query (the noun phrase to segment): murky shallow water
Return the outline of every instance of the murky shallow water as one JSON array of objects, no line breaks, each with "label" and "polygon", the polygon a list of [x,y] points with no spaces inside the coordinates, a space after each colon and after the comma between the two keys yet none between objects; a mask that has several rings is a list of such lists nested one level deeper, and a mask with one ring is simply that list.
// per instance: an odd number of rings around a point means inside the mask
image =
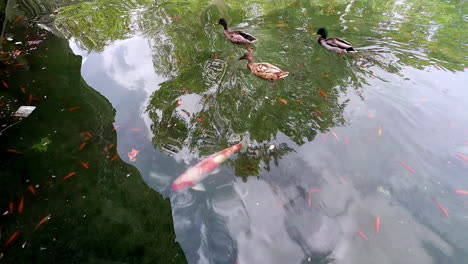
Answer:
[{"label": "murky shallow water", "polygon": [[[177,2],[149,3],[142,1],[110,4],[99,1],[62,8],[55,17],[55,25],[67,37],[74,53],[82,57],[81,75],[88,85],[107,98],[116,112],[114,126],[117,132],[117,152],[130,164],[126,154],[133,148],[140,151],[134,164],[149,187],[170,198],[176,235],[189,263],[270,263],[461,263],[468,255],[463,230],[468,229],[467,198],[454,191],[468,190],[467,169],[468,143],[466,45],[466,3],[437,1],[422,3],[414,1],[288,2]],[[219,172],[205,179],[206,192],[187,190],[171,194],[170,187],[175,178],[202,158],[239,142],[246,133],[250,136],[249,149],[233,157],[222,165]],[[223,16],[236,28],[244,29],[258,38],[254,53],[258,61],[270,62],[290,72],[290,76],[275,85],[255,77],[245,69],[246,62],[237,60],[246,50],[225,40],[220,26],[214,22]],[[354,44],[359,53],[340,57],[321,48],[312,34],[320,27],[329,27],[330,35],[342,37]],[[327,94],[327,99],[320,95],[319,88]],[[381,223],[377,234],[376,218]],[[288,105],[280,103],[278,98],[286,100]],[[275,151],[267,150],[274,143]]]}]

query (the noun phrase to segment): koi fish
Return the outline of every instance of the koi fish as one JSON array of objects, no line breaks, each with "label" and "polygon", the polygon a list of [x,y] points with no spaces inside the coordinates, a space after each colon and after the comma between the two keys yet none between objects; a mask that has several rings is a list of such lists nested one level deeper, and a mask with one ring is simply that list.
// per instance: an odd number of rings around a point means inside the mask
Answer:
[{"label": "koi fish", "polygon": [[16,154],[20,154],[19,155],[24,153],[11,149],[7,149],[6,151],[10,153]]},{"label": "koi fish", "polygon": [[324,115],[323,114],[322,112],[316,109],[314,109],[313,112],[314,112],[320,116]]},{"label": "koi fish", "polygon": [[28,97],[27,104],[30,105],[31,105],[32,101],[32,96],[31,93]]},{"label": "koi fish", "polygon": [[320,135],[320,138],[323,140],[321,141],[327,142],[327,139],[322,135]]},{"label": "koi fish", "polygon": [[339,141],[339,137],[334,133],[335,132],[329,131],[335,138],[335,139]]},{"label": "koi fish", "polygon": [[19,16],[14,20],[13,24],[15,24],[22,20],[24,17],[25,16],[21,15]]},{"label": "koi fish", "polygon": [[77,106],[77,107],[70,108],[66,111],[75,111],[81,109],[81,107]]},{"label": "koi fish", "polygon": [[130,160],[130,162],[136,162],[136,157],[139,153],[140,151],[133,148],[132,148],[131,152],[128,152],[128,156]]},{"label": "koi fish", "polygon": [[204,159],[186,171],[177,178],[173,183],[170,189],[175,192],[188,188],[191,188],[197,190],[204,190],[203,186],[200,182],[210,174],[214,172],[222,163],[232,155],[239,151],[243,147],[243,143],[238,144],[230,147],[216,154],[210,156]]},{"label": "koi fish", "polygon": [[205,117],[201,116],[195,120],[198,124],[199,123],[205,119],[203,118]]},{"label": "koi fish", "polygon": [[314,189],[312,190],[308,191],[311,193],[320,192],[320,189]]},{"label": "koi fish", "polygon": [[345,138],[345,143],[344,141],[345,145],[347,145],[349,144],[349,138],[347,135]]},{"label": "koi fish", "polygon": [[31,193],[32,194],[35,196],[36,194],[34,187],[32,185],[28,185],[30,186],[27,186],[27,188]]},{"label": "koi fish", "polygon": [[366,240],[368,240],[367,236],[360,231],[358,230],[356,230],[357,234],[361,237]]},{"label": "koi fish", "polygon": [[115,160],[119,157],[119,154],[117,154],[110,159],[111,162]]},{"label": "koi fish", "polygon": [[448,212],[437,200],[433,197],[432,199],[435,204],[436,202],[436,204],[444,215],[447,217],[449,216]]},{"label": "koi fish", "polygon": [[14,209],[14,204],[15,203],[11,202],[9,204],[9,212],[12,213]]},{"label": "koi fish", "polygon": [[115,126],[112,130],[112,131],[116,131],[120,126],[121,125],[119,125]]},{"label": "koi fish", "polygon": [[80,145],[79,150],[82,150],[88,143],[89,142],[84,142]]},{"label": "koi fish", "polygon": [[380,218],[378,217],[376,217],[375,222],[375,234],[376,236],[379,232],[380,228]]},{"label": "koi fish", "polygon": [[318,89],[318,90],[321,96],[325,98],[328,98],[328,96],[324,91],[319,88]]},{"label": "koi fish", "polygon": [[38,229],[40,226],[51,218],[51,217],[50,213],[49,215],[45,216],[36,226],[34,230],[34,231]]},{"label": "koi fish", "polygon": [[399,163],[410,172],[413,174],[417,174],[416,173],[412,168],[400,161]]},{"label": "koi fish", "polygon": [[3,80],[1,80],[2,83],[5,88],[9,88],[9,85]]},{"label": "koi fish", "polygon": [[26,65],[24,64],[13,64],[13,66],[17,66],[17,67]]},{"label": "koi fish", "polygon": [[91,138],[95,137],[90,133],[84,130],[81,130],[84,134],[90,138]]},{"label": "koi fish", "polygon": [[382,127],[379,127],[378,130],[378,136],[381,136],[382,134]]},{"label": "koi fish", "polygon": [[308,198],[307,202],[309,207],[310,207],[312,203],[311,195],[312,194],[308,193]]},{"label": "koi fish", "polygon": [[106,152],[114,147],[114,144],[110,144],[108,147],[107,146],[105,150]]},{"label": "koi fish", "polygon": [[4,247],[7,247],[9,245],[18,237],[19,233],[18,231],[17,231],[13,233],[4,245]]},{"label": "koi fish", "polygon": [[468,195],[468,191],[458,190],[455,192],[462,195]]},{"label": "koi fish", "polygon": [[135,132],[139,132],[143,131],[143,129],[133,128],[135,129],[131,129],[129,130]]},{"label": "koi fish", "polygon": [[64,181],[76,174],[76,172],[72,172],[70,173],[63,178],[62,181]]},{"label": "koi fish", "polygon": [[22,196],[18,206],[18,213],[22,213],[24,208],[24,196]]},{"label": "koi fish", "polygon": [[26,91],[24,87],[20,87],[21,92],[24,94],[26,93]]},{"label": "koi fish", "polygon": [[279,97],[276,99],[281,103],[285,105],[288,105],[287,101]]},{"label": "koi fish", "polygon": [[86,163],[80,161],[81,166],[86,169],[89,169],[89,165]]},{"label": "koi fish", "polygon": [[300,103],[298,104],[305,105],[303,104],[305,103],[300,100],[295,100],[295,102]]},{"label": "koi fish", "polygon": [[465,161],[468,161],[468,157],[463,155],[459,153],[455,153],[456,155]]},{"label": "koi fish", "polygon": [[182,105],[182,101],[180,100],[179,99],[176,103],[178,107],[179,106]]}]

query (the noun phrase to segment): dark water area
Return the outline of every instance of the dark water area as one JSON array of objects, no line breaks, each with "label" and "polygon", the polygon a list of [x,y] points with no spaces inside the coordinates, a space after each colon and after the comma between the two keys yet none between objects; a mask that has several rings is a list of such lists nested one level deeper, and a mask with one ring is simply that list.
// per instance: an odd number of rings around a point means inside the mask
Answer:
[{"label": "dark water area", "polygon": [[[1,209],[1,258],[6,263],[28,262],[43,263],[323,263],[461,263],[468,257],[465,231],[468,227],[468,145],[467,2],[461,1],[152,1],[7,1],[2,39],[0,107]],[[253,76],[240,58],[248,49],[228,43],[217,20],[223,16],[232,28],[245,30],[257,38],[253,53],[257,62],[267,61],[290,73],[287,78],[274,84]],[[224,162],[214,174],[203,180],[206,191],[193,190],[171,191],[173,180],[202,159],[243,141],[247,147]],[[358,52],[341,56],[318,45],[315,33],[321,27],[327,27],[330,35],[347,39]],[[38,107],[23,121],[11,116],[21,104]],[[16,232],[20,233],[11,243],[6,242]],[[10,202],[14,203],[13,213],[8,212]],[[18,212],[22,199],[25,208]],[[35,228],[50,213],[50,218]]]}]

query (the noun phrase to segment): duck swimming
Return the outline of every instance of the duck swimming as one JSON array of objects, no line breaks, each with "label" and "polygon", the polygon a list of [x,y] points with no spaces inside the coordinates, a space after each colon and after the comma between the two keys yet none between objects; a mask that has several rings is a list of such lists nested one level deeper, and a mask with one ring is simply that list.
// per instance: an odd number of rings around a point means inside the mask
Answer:
[{"label": "duck swimming", "polygon": [[221,18],[218,23],[223,26],[224,30],[224,34],[227,39],[231,42],[235,44],[237,44],[247,46],[254,43],[257,39],[253,36],[249,34],[242,31],[230,31],[227,24],[226,20],[223,18]]},{"label": "duck swimming", "polygon": [[255,63],[254,60],[254,56],[253,56],[250,52],[246,53],[241,57],[240,56],[239,60],[245,59],[248,60],[247,68],[255,75],[260,78],[272,81],[279,80],[283,79],[288,76],[289,72],[285,72],[280,69],[277,67],[269,63]]},{"label": "duck swimming", "polygon": [[335,37],[331,38],[327,38],[328,34],[328,32],[326,28],[320,28],[317,33],[320,37],[317,40],[319,44],[328,50],[333,51],[341,55],[344,53],[355,53],[358,51],[354,50],[354,49],[350,43],[340,38]]}]

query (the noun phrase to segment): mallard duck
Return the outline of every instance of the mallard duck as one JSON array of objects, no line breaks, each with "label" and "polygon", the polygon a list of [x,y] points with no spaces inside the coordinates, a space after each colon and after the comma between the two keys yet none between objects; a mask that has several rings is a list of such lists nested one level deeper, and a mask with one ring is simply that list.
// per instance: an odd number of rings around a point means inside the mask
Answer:
[{"label": "mallard duck", "polygon": [[320,37],[317,40],[319,44],[328,50],[333,51],[341,55],[344,53],[356,53],[357,51],[353,49],[352,45],[348,42],[340,38],[335,37],[333,38],[327,38],[328,34],[328,32],[326,28],[320,28],[317,33]]},{"label": "mallard duck", "polygon": [[223,18],[221,18],[218,23],[223,26],[224,30],[224,34],[227,39],[233,43],[236,44],[247,46],[250,44],[254,43],[256,40],[256,38],[249,34],[242,31],[230,31],[227,24],[226,20]]},{"label": "mallard duck", "polygon": [[240,56],[239,60],[245,59],[248,60],[247,68],[255,75],[263,79],[274,81],[283,79],[288,76],[289,72],[285,72],[273,65],[268,63],[255,63],[254,60],[254,56],[253,56],[250,52],[246,53],[241,57]]}]

